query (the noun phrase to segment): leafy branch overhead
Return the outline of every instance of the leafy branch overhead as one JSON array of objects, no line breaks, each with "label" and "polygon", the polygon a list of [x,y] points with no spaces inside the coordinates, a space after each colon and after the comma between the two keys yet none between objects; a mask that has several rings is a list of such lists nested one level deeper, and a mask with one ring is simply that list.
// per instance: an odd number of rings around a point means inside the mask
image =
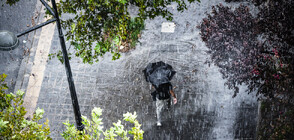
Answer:
[{"label": "leafy branch overhead", "polygon": [[[107,52],[111,52],[114,60],[119,58],[121,50],[126,47],[130,48],[134,47],[139,37],[141,32],[144,28],[144,21],[148,18],[152,19],[158,16],[162,16],[168,20],[172,20],[172,13],[166,7],[174,2],[177,3],[177,10],[182,11],[188,8],[184,1],[174,0],[102,0],[61,0],[58,6],[58,10],[61,15],[66,14],[71,14],[70,18],[62,20],[63,27],[67,29],[66,36],[68,41],[70,40],[75,49],[75,55],[82,58],[84,63],[90,63],[97,62],[101,56],[102,56]],[[138,7],[138,13],[136,17],[131,17],[128,8],[131,7]],[[190,3],[196,0],[189,0]]]}]

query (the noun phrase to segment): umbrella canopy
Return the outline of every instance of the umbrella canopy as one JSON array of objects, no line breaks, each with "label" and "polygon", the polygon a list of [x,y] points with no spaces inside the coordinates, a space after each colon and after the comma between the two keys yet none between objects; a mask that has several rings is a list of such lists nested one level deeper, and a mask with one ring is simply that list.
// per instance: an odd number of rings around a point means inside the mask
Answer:
[{"label": "umbrella canopy", "polygon": [[161,61],[159,62],[151,63],[147,65],[147,67],[143,70],[144,76],[145,74],[146,81],[151,83],[155,86],[157,87],[161,84],[168,83],[172,78],[175,74],[177,72],[173,70],[172,66]]}]

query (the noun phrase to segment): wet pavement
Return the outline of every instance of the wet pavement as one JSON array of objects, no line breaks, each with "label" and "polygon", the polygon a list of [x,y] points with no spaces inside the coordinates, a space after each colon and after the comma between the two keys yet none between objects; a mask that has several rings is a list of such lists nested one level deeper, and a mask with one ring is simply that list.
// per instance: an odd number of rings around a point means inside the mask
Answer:
[{"label": "wet pavement", "polygon": [[[140,41],[134,50],[123,54],[119,60],[111,61],[111,54],[106,54],[99,62],[92,65],[84,64],[77,57],[70,60],[82,115],[89,116],[91,111],[94,107],[99,107],[103,109],[103,121],[106,129],[119,119],[122,119],[123,113],[136,111],[138,115],[138,119],[141,124],[144,131],[144,139],[149,140],[179,140],[218,139],[222,140],[237,139],[254,139],[256,135],[257,111],[257,102],[253,94],[249,95],[245,93],[246,89],[241,87],[240,94],[232,99],[233,91],[224,86],[225,80],[222,76],[217,67],[213,65],[210,66],[204,63],[209,57],[206,52],[207,48],[200,38],[199,31],[196,27],[206,15],[205,12],[210,12],[212,6],[224,1],[216,0],[204,1],[200,4],[189,5],[188,10],[179,14],[171,5],[170,9],[174,14],[174,22],[176,26],[174,33],[161,33],[161,27],[162,23],[167,21],[159,17],[152,20],[147,20]],[[62,123],[69,119],[71,123],[75,123],[71,100],[64,66],[56,58],[51,60],[47,64],[39,97],[37,107],[44,108],[45,112],[44,117],[49,119],[52,139],[62,139],[60,134],[65,127]],[[155,102],[153,102],[150,93],[153,91],[150,84],[146,82],[142,71],[148,64],[157,61],[162,61],[171,65],[177,72],[171,81],[175,88],[174,91],[178,98],[178,103],[172,107],[170,111],[164,110],[162,120],[162,127],[156,127],[156,119]],[[57,30],[55,29],[50,53],[60,50],[59,38]],[[233,3],[234,6],[239,3]]]},{"label": "wet pavement", "polygon": [[[37,23],[39,18],[38,14],[35,13],[36,9],[37,0],[29,0],[17,2],[16,4],[11,6],[4,4],[6,2],[1,0],[0,3],[0,30],[7,30],[12,32],[16,34],[29,28],[32,27],[32,17],[35,24]],[[34,41],[34,40],[33,36],[34,32],[31,33],[23,36],[19,38],[20,43],[18,48],[14,50],[10,51],[0,51],[0,74],[4,73],[8,75],[7,76],[6,80],[9,87],[9,92],[13,92],[14,88],[17,78],[21,63],[24,57],[30,53],[28,50],[32,45]]]}]

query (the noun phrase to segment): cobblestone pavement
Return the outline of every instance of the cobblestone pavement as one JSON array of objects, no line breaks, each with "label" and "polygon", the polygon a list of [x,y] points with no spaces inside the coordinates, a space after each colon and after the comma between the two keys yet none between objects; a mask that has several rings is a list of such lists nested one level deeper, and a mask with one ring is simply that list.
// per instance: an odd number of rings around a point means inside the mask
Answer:
[{"label": "cobblestone pavement", "polygon": [[[38,12],[40,7],[40,3],[35,0],[28,0],[24,1],[22,0],[11,6],[5,4],[4,5],[5,1],[0,1],[0,30],[7,30],[12,32],[16,34],[29,28],[38,23],[39,19],[39,15]],[[0,74],[4,73],[8,75],[6,79],[9,87],[10,87],[9,92],[13,92],[15,86],[22,61],[27,61],[24,58],[28,57],[31,52],[30,51],[33,44],[37,39],[33,37],[36,32],[32,32],[21,37],[19,39],[20,42],[19,47],[14,50],[10,51],[0,51]]]},{"label": "cobblestone pavement", "polygon": [[[123,113],[136,111],[138,115],[138,119],[144,131],[144,139],[151,140],[173,140],[218,139],[254,139],[255,135],[257,116],[257,103],[253,94],[248,95],[244,93],[246,89],[241,87],[240,93],[236,98],[232,98],[233,92],[223,85],[225,81],[222,77],[217,67],[213,65],[210,66],[204,63],[209,57],[206,53],[207,48],[200,38],[199,31],[196,27],[206,15],[205,12],[210,12],[211,6],[223,1],[218,0],[204,1],[200,4],[194,4],[189,6],[187,11],[179,14],[171,5],[170,9],[174,14],[174,20],[176,27],[174,33],[161,33],[161,23],[167,21],[161,18],[146,21],[146,28],[143,32],[139,43],[136,47],[136,49],[122,55],[121,59],[114,61],[111,60],[111,54],[106,54],[99,62],[92,65],[84,64],[79,58],[74,58],[70,61],[73,73],[80,106],[82,115],[89,116],[91,111],[94,107],[101,107],[103,110],[103,119],[106,129],[119,119],[122,119]],[[68,120],[74,124],[74,116],[64,65],[60,63],[57,59],[51,59],[47,64],[38,102],[37,107],[44,108],[45,112],[44,117],[49,119],[52,133],[51,134],[54,139],[62,139],[60,134],[65,127],[62,123]],[[171,81],[175,88],[174,90],[178,98],[178,103],[169,111],[165,111],[163,117],[162,128],[155,125],[156,119],[155,104],[152,100],[150,94],[152,90],[150,84],[145,81],[142,71],[149,62],[163,61],[173,66],[177,73]],[[50,51],[51,53],[60,50],[59,40],[57,30],[55,30]],[[233,3],[233,7],[238,3]]]}]

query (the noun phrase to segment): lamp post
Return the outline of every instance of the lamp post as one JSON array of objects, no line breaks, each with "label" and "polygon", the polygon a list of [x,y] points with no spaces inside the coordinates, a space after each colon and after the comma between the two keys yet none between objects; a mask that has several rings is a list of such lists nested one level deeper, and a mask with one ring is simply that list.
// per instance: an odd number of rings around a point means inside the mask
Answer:
[{"label": "lamp post", "polygon": [[59,35],[60,43],[63,55],[64,62],[67,76],[72,102],[73,107],[75,116],[76,124],[77,129],[81,131],[84,127],[82,123],[81,115],[77,98],[74,82],[72,76],[71,68],[70,65],[67,52],[63,33],[61,27],[60,21],[57,9],[55,0],[52,0],[53,11],[50,7],[44,0],[40,0],[54,18],[45,22],[35,26],[16,35],[11,32],[7,31],[4,30],[0,31],[0,51],[7,51],[15,49],[19,45],[19,41],[17,37],[19,37],[37,29],[56,21]]}]

